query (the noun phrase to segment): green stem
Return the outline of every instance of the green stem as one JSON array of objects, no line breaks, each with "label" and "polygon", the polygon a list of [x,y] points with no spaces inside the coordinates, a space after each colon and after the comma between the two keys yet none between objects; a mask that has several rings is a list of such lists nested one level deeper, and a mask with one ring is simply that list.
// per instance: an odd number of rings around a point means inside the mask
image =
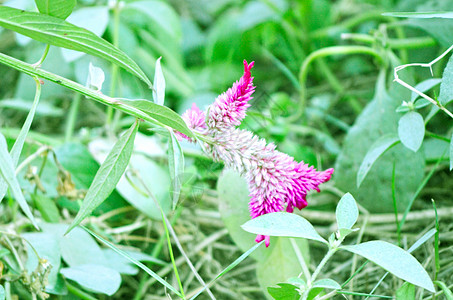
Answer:
[{"label": "green stem", "polygon": [[308,283],[308,287],[306,290],[303,295],[303,299],[307,299],[309,291],[310,291],[312,285],[315,281],[317,277],[320,273],[322,269],[326,264],[328,261],[338,249],[336,246],[329,246],[329,250],[328,251],[315,270],[311,277],[311,278]]},{"label": "green stem", "polygon": [[65,142],[67,142],[71,141],[73,134],[75,126],[76,121],[81,99],[82,99],[82,95],[80,94],[76,94],[71,104],[69,113],[66,125],[65,134]]},{"label": "green stem", "polygon": [[41,67],[41,66],[48,54],[50,47],[50,46],[51,45],[47,44],[43,54],[39,61],[34,64],[34,66],[38,68]]},{"label": "green stem", "polygon": [[92,296],[76,287],[71,284],[67,282],[66,281],[66,286],[69,292],[74,295],[78,297],[83,300],[96,300],[96,298],[92,297]]},{"label": "green stem", "polygon": [[380,62],[384,62],[382,55],[377,51],[369,47],[363,46],[333,46],[320,49],[311,53],[304,61],[301,66],[299,74],[299,82],[301,87],[300,92],[300,102],[297,113],[292,119],[293,122],[303,115],[304,110],[306,103],[306,80],[308,75],[309,67],[313,61],[320,58],[335,55],[362,54],[367,54],[376,57]]}]

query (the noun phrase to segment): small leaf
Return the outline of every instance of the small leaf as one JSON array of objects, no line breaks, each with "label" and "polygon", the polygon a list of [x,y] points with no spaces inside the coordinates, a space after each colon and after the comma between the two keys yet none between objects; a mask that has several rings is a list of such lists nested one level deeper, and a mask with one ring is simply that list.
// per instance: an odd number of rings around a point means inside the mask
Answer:
[{"label": "small leaf", "polygon": [[49,15],[58,18],[65,20],[72,12],[76,4],[76,0],[35,0],[36,5],[39,11],[43,14]]},{"label": "small leaf", "polygon": [[381,156],[388,150],[397,144],[399,141],[398,137],[397,137],[392,134],[388,134],[381,137],[375,142],[373,144],[368,151],[363,160],[361,164],[357,173],[357,187],[360,187],[361,184],[370,170],[373,165],[377,160]]},{"label": "small leaf", "polygon": [[447,64],[443,72],[442,78],[442,82],[440,86],[440,90],[439,94],[438,99],[441,105],[445,105],[450,102],[453,98],[453,57],[452,55],[449,59]]},{"label": "small leaf", "polygon": [[421,145],[422,144],[425,132],[425,127],[423,117],[417,112],[413,111],[407,113],[400,118],[398,125],[398,134],[401,141],[404,146],[415,152],[417,152]]},{"label": "small leaf", "polygon": [[346,193],[340,200],[337,206],[336,211],[336,217],[339,230],[340,229],[351,229],[356,222],[358,218],[358,214],[359,214],[357,205],[355,200],[350,193]]},{"label": "small leaf", "polygon": [[414,251],[420,246],[423,244],[433,236],[434,236],[437,231],[435,228],[433,228],[427,232],[412,245],[407,251],[410,253]]},{"label": "small leaf", "polygon": [[171,191],[170,193],[172,197],[173,201],[173,205],[171,206],[175,209],[179,199],[181,188],[181,177],[184,171],[184,158],[182,150],[180,145],[173,132],[174,131],[169,131],[169,138],[168,159],[171,181],[172,179]]},{"label": "small leaf", "polygon": [[150,101],[141,99],[135,100],[122,99],[118,99],[119,102],[133,107],[147,114],[151,117],[159,122],[172,128],[190,137],[194,137],[193,133],[187,126],[187,125],[180,115],[175,112],[169,108],[165,106],[156,104]]},{"label": "small leaf", "polygon": [[276,212],[263,215],[253,219],[240,226],[246,231],[256,234],[272,236],[297,237],[318,241],[327,244],[327,241],[319,235],[309,221],[298,215],[290,213],[280,212]]},{"label": "small leaf", "polygon": [[453,300],[453,294],[451,290],[449,289],[448,288],[444,282],[438,281],[433,282],[440,287],[444,293],[445,298],[448,300]]},{"label": "small leaf", "polygon": [[13,161],[9,153],[8,154],[7,144],[4,136],[0,132],[0,177],[4,177],[3,178],[9,187],[15,199],[25,214],[30,220],[34,226],[38,229],[38,226],[25,199],[21,189],[15,173],[15,169]]},{"label": "small leaf", "polygon": [[[450,156],[450,172],[453,168],[453,133],[450,141],[450,151],[449,151],[450,153],[449,158]],[[0,197],[1,199],[1,194]]]},{"label": "small leaf", "polygon": [[98,67],[95,67],[90,61],[89,66],[89,71],[86,86],[90,88],[96,89],[98,91],[102,90],[101,89],[105,79],[105,75],[102,69]]},{"label": "small leaf", "polygon": [[[429,78],[417,84],[414,88],[420,92],[424,93],[442,82],[442,79],[440,78]],[[417,93],[413,92],[412,91],[411,98],[411,102],[413,102],[419,97],[420,97]]]},{"label": "small leaf", "polygon": [[450,19],[453,18],[453,12],[447,11],[443,11],[445,12],[397,12],[383,13],[382,15],[386,16],[395,17],[416,18],[424,18],[422,19],[431,18],[446,18]]},{"label": "small leaf", "polygon": [[163,57],[159,57],[156,62],[155,67],[154,79],[153,86],[153,98],[155,103],[160,105],[164,105],[165,91],[165,79],[162,71],[161,62],[161,58]]},{"label": "small leaf", "polygon": [[267,289],[269,293],[274,299],[279,300],[296,300],[300,299],[301,296],[298,290],[298,287],[294,285],[287,283],[281,283],[277,284],[280,288],[272,287],[268,287],[268,289]]},{"label": "small leaf", "polygon": [[76,26],[61,19],[33,12],[29,12],[4,6],[0,6],[0,26],[12,30],[36,40],[44,43],[73,50],[79,51],[105,59],[123,68],[136,76],[146,83],[149,87],[153,87],[150,81],[136,63],[123,52],[111,44],[87,30]]},{"label": "small leaf", "polygon": [[67,268],[63,268],[59,271],[67,278],[77,282],[79,284],[89,290],[94,292],[106,294],[110,296],[114,294],[119,288],[121,283],[121,277],[119,273],[115,270],[100,265],[88,264],[84,264],[86,265],[81,265]]},{"label": "small leaf", "polygon": [[66,232],[66,234],[74,228],[108,197],[115,188],[118,182],[122,176],[129,162],[133,149],[135,136],[138,129],[138,121],[135,121],[133,125],[120,137],[97,172],[95,177],[82,203],[80,210]]},{"label": "small leaf", "polygon": [[360,244],[340,247],[340,248],[362,256],[375,263],[396,276],[408,282],[426,289],[431,292],[435,292],[434,286],[430,277],[421,264],[408,252],[392,244],[382,241],[371,241]]},{"label": "small leaf", "polygon": [[337,283],[337,282],[333,280],[328,278],[329,279],[324,279],[318,280],[315,282],[314,282],[312,287],[315,288],[324,288],[337,290],[341,289],[341,285]]},{"label": "small leaf", "polygon": [[405,282],[396,292],[396,300],[415,300],[415,287],[414,285],[407,282]]}]

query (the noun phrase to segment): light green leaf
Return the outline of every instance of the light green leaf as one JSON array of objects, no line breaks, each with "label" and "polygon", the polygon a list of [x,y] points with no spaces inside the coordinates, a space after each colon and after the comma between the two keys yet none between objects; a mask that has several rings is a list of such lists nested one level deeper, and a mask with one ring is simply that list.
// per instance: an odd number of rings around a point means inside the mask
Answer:
[{"label": "light green leaf", "polygon": [[433,282],[440,287],[444,293],[446,300],[453,300],[453,294],[451,290],[449,289],[448,288],[444,282],[438,281]]},{"label": "light green leaf", "polygon": [[399,143],[399,139],[393,134],[389,134],[381,137],[376,141],[372,145],[366,154],[361,164],[357,173],[357,187],[360,187],[361,184],[370,170],[373,165],[376,161],[380,157],[388,150],[394,146]]},{"label": "light green leaf", "polygon": [[287,283],[278,283],[277,286],[279,286],[278,288],[274,287],[268,287],[267,290],[272,297],[277,300],[299,300],[301,297],[297,286]]},{"label": "light green leaf", "polygon": [[333,289],[337,290],[341,289],[341,285],[337,283],[337,282],[333,280],[328,278],[329,279],[321,279],[314,282],[312,287],[315,288],[322,288]]},{"label": "light green leaf", "polygon": [[356,222],[359,214],[357,205],[355,200],[350,193],[346,193],[340,200],[336,208],[336,217],[339,230],[340,229],[351,229]]},{"label": "light green leaf", "polygon": [[159,57],[156,62],[155,67],[154,79],[153,86],[153,98],[155,103],[160,105],[164,105],[165,91],[165,79],[162,71],[161,62],[162,57]]},{"label": "light green leaf", "polygon": [[83,287],[90,291],[106,294],[110,296],[114,294],[119,288],[121,283],[121,277],[119,273],[115,270],[99,265],[89,264],[66,268],[63,268],[59,271],[67,278],[75,281]]},{"label": "light green leaf", "polygon": [[36,5],[39,11],[43,14],[49,15],[58,18],[65,20],[71,13],[76,4],[76,0],[35,0]]},{"label": "light green leaf", "polygon": [[423,117],[417,112],[413,111],[407,113],[400,118],[398,125],[398,134],[402,144],[411,150],[417,152],[421,145],[422,144],[425,132],[425,127]]},{"label": "light green leaf", "polygon": [[453,18],[453,12],[447,11],[441,11],[437,12],[396,12],[384,13],[381,15],[395,17],[416,18],[421,18],[425,19],[434,18],[446,18],[450,19]]},{"label": "light green leaf", "polygon": [[31,196],[37,208],[41,214],[42,218],[47,222],[55,223],[59,223],[60,217],[59,211],[53,199],[52,199],[46,195],[40,194],[32,194]]},{"label": "light green leaf", "polygon": [[452,136],[450,140],[450,145],[449,149],[450,155],[449,154],[450,160],[450,172],[453,168],[453,133]]},{"label": "light green leaf", "polygon": [[83,201],[80,209],[77,215],[68,229],[66,233],[72,230],[76,226],[107,198],[115,188],[118,182],[122,176],[129,162],[133,150],[134,140],[138,127],[138,121],[135,121],[133,125],[120,137],[97,172],[95,177]]},{"label": "light green leaf", "polygon": [[152,87],[151,83],[144,73],[135,62],[119,49],[86,29],[81,28],[58,18],[37,13],[24,11],[4,6],[0,6],[0,26],[12,30],[41,42],[52,45],[82,52],[103,58],[122,67],[142,80],[150,87]]},{"label": "light green leaf", "polygon": [[340,248],[362,256],[375,263],[396,276],[408,282],[426,289],[431,292],[435,292],[434,286],[432,281],[428,274],[420,263],[408,252],[390,243],[382,241],[370,241],[361,244],[341,247]]},{"label": "light green leaf", "polygon": [[92,88],[98,91],[101,91],[105,78],[105,74],[101,68],[94,66],[90,61],[89,65],[89,69],[86,87]]},{"label": "light green leaf", "polygon": [[434,228],[427,232],[412,245],[407,251],[410,253],[414,251],[432,237],[438,231]]},{"label": "light green leaf", "polygon": [[317,241],[327,244],[329,243],[319,235],[309,221],[302,217],[292,213],[278,212],[262,215],[247,222],[241,226],[246,231],[256,234],[272,236],[291,237],[295,237],[304,238]]},{"label": "light green leaf", "polygon": [[170,194],[173,200],[173,204],[172,206],[174,210],[178,202],[180,196],[181,186],[181,178],[183,174],[184,170],[184,158],[182,150],[180,145],[173,132],[169,130],[169,138],[168,159],[170,175],[172,182]]},{"label": "light green leaf", "polygon": [[407,282],[405,282],[396,292],[396,300],[415,300],[415,287],[414,285]]},{"label": "light green leaf", "polygon": [[8,152],[7,145],[4,135],[0,133],[0,175],[5,181],[11,190],[14,197],[25,214],[30,220],[34,226],[38,229],[38,226],[25,199],[16,176],[15,171],[13,160]]},{"label": "light green leaf", "polygon": [[447,64],[443,72],[442,78],[442,82],[440,86],[440,90],[438,100],[440,104],[445,105],[450,102],[453,98],[453,57],[452,55],[449,59]]},{"label": "light green leaf", "polygon": [[0,300],[5,300],[5,290],[3,286],[1,284],[0,286]]},{"label": "light green leaf", "polygon": [[190,137],[194,136],[181,116],[169,108],[165,106],[154,103],[150,101],[141,99],[135,100],[122,99],[118,99],[119,102],[135,108],[147,114],[152,118],[163,124],[168,126]]},{"label": "light green leaf", "polygon": [[[429,78],[417,84],[414,88],[420,92],[424,93],[442,82],[442,79],[440,78]],[[420,97],[417,93],[413,92],[411,94],[411,102],[413,102],[419,97]]]}]

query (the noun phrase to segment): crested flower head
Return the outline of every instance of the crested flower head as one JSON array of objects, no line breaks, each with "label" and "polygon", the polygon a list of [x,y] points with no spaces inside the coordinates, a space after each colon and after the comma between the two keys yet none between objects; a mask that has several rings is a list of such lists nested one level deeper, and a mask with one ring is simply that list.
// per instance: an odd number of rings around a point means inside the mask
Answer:
[{"label": "crested flower head", "polygon": [[[251,217],[254,218],[268,213],[284,211],[293,212],[294,208],[302,209],[307,206],[306,195],[311,190],[319,191],[319,185],[329,180],[333,172],[333,168],[320,172],[307,164],[295,161],[293,157],[278,151],[273,143],[267,144],[265,140],[258,137],[249,131],[236,128],[245,117],[246,111],[250,104],[248,103],[255,88],[252,83],[253,79],[250,72],[254,63],[247,64],[244,60],[244,74],[228,91],[220,95],[211,106],[206,120],[206,115],[195,106],[184,113],[183,117],[189,128],[193,129],[204,135],[209,137],[210,142],[206,145],[206,149],[215,160],[223,161],[227,167],[238,171],[247,181],[250,193],[249,209]],[[269,246],[269,236],[257,235],[256,242],[265,241],[265,245]],[[187,136],[177,133],[182,137],[190,140]]]},{"label": "crested flower head", "polygon": [[224,93],[218,96],[214,103],[209,107],[209,114],[207,122],[210,129],[221,130],[240,125],[242,120],[245,118],[247,108],[251,105],[247,102],[252,99],[251,95],[255,89],[253,85],[253,77],[251,77],[251,69],[255,62],[247,63],[244,59],[244,75],[237,81]]}]

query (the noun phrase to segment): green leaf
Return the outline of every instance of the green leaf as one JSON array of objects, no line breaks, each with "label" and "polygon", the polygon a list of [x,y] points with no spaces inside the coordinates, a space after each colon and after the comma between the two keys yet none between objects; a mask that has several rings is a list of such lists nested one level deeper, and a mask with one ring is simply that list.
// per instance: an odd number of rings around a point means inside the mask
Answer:
[{"label": "green leaf", "polygon": [[294,285],[287,283],[278,283],[279,288],[273,287],[268,287],[268,289],[267,289],[269,293],[274,299],[279,300],[299,300],[301,296],[298,290],[298,287]]},{"label": "green leaf", "polygon": [[449,150],[450,154],[449,156],[450,158],[450,172],[453,168],[453,133],[452,136],[450,140],[450,152]]},{"label": "green leaf", "polygon": [[355,200],[350,193],[346,193],[340,200],[336,208],[336,217],[339,230],[340,229],[351,229],[356,222],[359,214],[357,205]]},{"label": "green leaf", "polygon": [[337,283],[337,282],[333,280],[328,278],[329,279],[321,279],[314,282],[312,286],[314,288],[324,288],[337,290],[341,289],[341,285]]},{"label": "green leaf", "polygon": [[449,289],[448,288],[444,282],[438,281],[433,282],[440,287],[444,293],[446,300],[453,300],[453,294],[451,290]]},{"label": "green leaf", "polygon": [[73,50],[84,52],[88,54],[100,57],[120,66],[141,79],[150,87],[152,87],[151,83],[144,73],[133,60],[120,50],[111,44],[87,30],[74,25],[58,18],[37,13],[24,11],[4,6],[0,6],[0,26],[17,32],[44,43]]},{"label": "green leaf", "polygon": [[11,190],[14,197],[25,214],[30,220],[34,226],[38,229],[38,226],[25,199],[16,176],[15,171],[13,160],[8,152],[6,141],[4,136],[0,132],[0,175],[5,181]]},{"label": "green leaf", "polygon": [[412,245],[407,251],[410,253],[414,251],[420,246],[423,244],[433,236],[434,236],[437,231],[435,228],[433,228],[427,232]]},{"label": "green leaf", "polygon": [[172,197],[173,201],[173,205],[172,206],[174,210],[178,202],[180,196],[181,186],[181,178],[183,174],[184,170],[184,158],[182,150],[180,145],[173,132],[169,130],[169,138],[168,159],[171,181],[172,179],[171,191],[170,193]]},{"label": "green leaf", "polygon": [[153,87],[153,95],[154,103],[161,105],[165,104],[164,103],[165,93],[165,79],[162,71],[161,62],[161,58],[163,57],[159,57],[156,62],[155,69]]},{"label": "green leaf", "polygon": [[[440,78],[429,78],[417,84],[414,88],[420,92],[424,93],[442,82],[442,79]],[[419,97],[420,97],[418,93],[412,92],[411,95],[411,102],[413,102]]]},{"label": "green leaf", "polygon": [[388,135],[384,135],[374,142],[366,154],[361,164],[357,173],[357,187],[359,187],[367,175],[374,163],[388,150],[394,146],[399,143],[399,139],[394,134],[390,134]]},{"label": "green leaf", "polygon": [[398,125],[398,134],[402,144],[411,150],[417,152],[421,145],[422,144],[425,132],[425,127],[423,117],[417,112],[413,111],[407,113],[400,118]]},{"label": "green leaf", "polygon": [[438,100],[441,105],[445,105],[450,102],[453,98],[453,57],[452,55],[449,59],[447,64],[443,72],[442,78],[442,82],[440,86],[440,90]]},{"label": "green leaf", "polygon": [[304,238],[317,241],[327,244],[329,243],[318,234],[313,226],[308,220],[296,214],[283,212],[276,212],[263,215],[253,219],[247,222],[241,226],[245,231],[261,235]]},{"label": "green leaf", "polygon": [[76,0],[35,0],[36,5],[39,11],[43,14],[49,15],[58,18],[65,20],[71,13],[76,4]]},{"label": "green leaf", "polygon": [[80,210],[71,224],[66,233],[72,230],[76,226],[85,218],[109,196],[115,188],[118,182],[122,176],[129,162],[133,149],[135,136],[138,129],[138,121],[135,121],[133,125],[119,138],[103,163],[100,167],[82,203]]},{"label": "green leaf", "polygon": [[47,222],[55,223],[59,223],[60,217],[59,211],[53,199],[50,198],[45,195],[39,194],[32,194],[32,198],[35,205],[41,214],[42,218]]},{"label": "green leaf", "polygon": [[110,296],[114,294],[119,288],[121,283],[121,277],[119,273],[115,270],[100,265],[90,264],[86,264],[73,267],[66,268],[62,268],[60,271],[65,277],[74,281],[75,281],[83,287],[93,292],[106,294]]},{"label": "green leaf", "polygon": [[168,126],[190,137],[194,137],[193,133],[187,126],[187,125],[180,115],[175,112],[169,108],[165,106],[154,103],[150,101],[141,99],[135,100],[122,99],[118,99],[119,102],[135,108],[147,114],[152,118],[163,124]]},{"label": "green leaf", "polygon": [[381,15],[394,17],[415,18],[421,18],[425,19],[430,18],[446,18],[450,19],[453,18],[453,12],[449,11],[441,11],[437,12],[394,12],[384,13]]},{"label": "green leaf", "polygon": [[5,300],[6,295],[5,294],[5,290],[3,286],[1,284],[0,286],[0,300]]},{"label": "green leaf", "polygon": [[396,300],[415,300],[415,287],[414,285],[407,282],[405,282],[396,292]]},{"label": "green leaf", "polygon": [[382,241],[370,241],[361,244],[341,247],[340,248],[362,256],[375,263],[396,276],[408,282],[426,289],[431,292],[435,292],[434,286],[432,281],[428,274],[420,263],[408,252],[390,243]]},{"label": "green leaf", "polygon": [[113,244],[95,233],[87,228],[83,226],[82,226],[84,230],[85,230],[99,240],[106,245],[111,249],[117,253],[130,261],[139,267],[150,275],[167,288],[172,291],[176,294],[180,296],[180,293],[171,285],[154,272],[147,267],[143,264],[124,251],[118,248]]}]

